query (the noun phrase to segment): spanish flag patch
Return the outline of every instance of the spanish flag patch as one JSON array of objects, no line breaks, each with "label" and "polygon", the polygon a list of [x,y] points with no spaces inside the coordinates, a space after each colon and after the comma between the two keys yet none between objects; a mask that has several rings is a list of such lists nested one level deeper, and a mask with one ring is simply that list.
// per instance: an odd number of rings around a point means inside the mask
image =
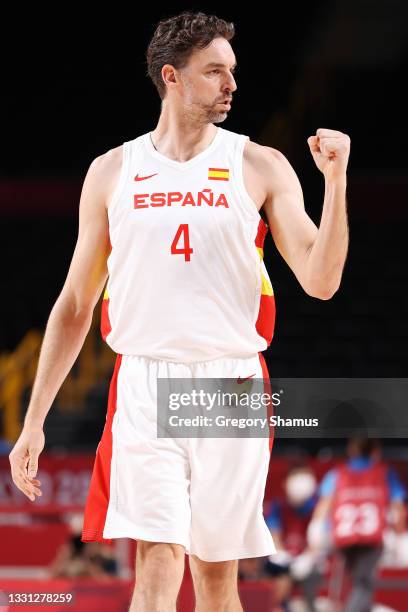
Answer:
[{"label": "spanish flag patch", "polygon": [[228,181],[229,179],[229,169],[215,168],[209,168],[208,171],[208,179],[211,180],[224,180]]}]

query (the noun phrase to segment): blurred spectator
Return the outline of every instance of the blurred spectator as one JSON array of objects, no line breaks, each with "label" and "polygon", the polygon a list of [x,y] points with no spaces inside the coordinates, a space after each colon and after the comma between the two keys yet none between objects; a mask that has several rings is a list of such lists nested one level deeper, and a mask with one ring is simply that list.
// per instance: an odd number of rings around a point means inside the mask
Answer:
[{"label": "blurred spectator", "polygon": [[86,543],[82,542],[81,537],[83,518],[83,514],[75,514],[71,516],[70,525],[72,534],[69,540],[59,550],[49,569],[51,577],[55,578],[60,577],[98,577],[98,578],[117,575],[118,571],[117,564],[112,551],[109,546],[99,542]]},{"label": "blurred spectator", "polygon": [[[365,438],[352,438],[347,445],[348,460],[338,468],[329,471],[323,479],[319,488],[320,498],[313,514],[313,518],[308,530],[308,543],[314,549],[333,547],[340,555],[353,581],[353,589],[345,608],[345,612],[363,612],[370,610],[372,600],[376,570],[383,551],[387,514],[387,509],[391,510],[394,531],[401,534],[405,528],[405,504],[406,491],[395,472],[380,460],[380,444],[378,440]],[[330,532],[331,538],[326,537]]]},{"label": "blurred spectator", "polygon": [[319,560],[320,556],[308,550],[306,537],[308,525],[317,501],[317,483],[314,473],[308,465],[300,464],[293,464],[288,471],[284,484],[285,496],[283,500],[273,499],[265,508],[266,522],[270,530],[279,554],[270,556],[265,565],[265,570],[274,582],[277,597],[283,609],[288,609],[290,596],[295,585],[299,586],[303,593],[307,607],[311,611],[315,610],[314,603],[317,587],[320,581]]},{"label": "blurred spectator", "polygon": [[13,447],[12,446],[6,439],[0,436],[0,456],[3,455],[8,455],[11,451]]}]

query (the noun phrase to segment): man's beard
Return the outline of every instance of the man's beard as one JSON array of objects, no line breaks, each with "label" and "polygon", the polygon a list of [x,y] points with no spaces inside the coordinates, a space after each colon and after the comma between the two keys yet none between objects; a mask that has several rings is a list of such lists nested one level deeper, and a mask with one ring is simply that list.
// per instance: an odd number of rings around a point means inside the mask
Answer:
[{"label": "man's beard", "polygon": [[224,122],[228,115],[226,111],[225,112],[221,112],[213,111],[209,116],[209,122],[212,123],[219,123]]},{"label": "man's beard", "polygon": [[224,122],[228,115],[227,111],[221,112],[216,109],[217,103],[216,103],[212,105],[208,105],[203,107],[205,110],[207,114],[209,124],[210,123],[219,123]]},{"label": "man's beard", "polygon": [[201,102],[193,103],[187,107],[186,114],[193,117],[201,123],[205,124],[212,123],[220,123],[226,120],[228,115],[227,111],[221,112],[215,109],[218,104],[206,105]]}]

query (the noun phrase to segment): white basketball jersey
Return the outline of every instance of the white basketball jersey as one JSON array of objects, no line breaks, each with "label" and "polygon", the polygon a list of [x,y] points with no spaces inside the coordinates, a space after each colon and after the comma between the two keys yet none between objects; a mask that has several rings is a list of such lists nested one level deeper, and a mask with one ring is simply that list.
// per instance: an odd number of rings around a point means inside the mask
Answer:
[{"label": "white basketball jersey", "polygon": [[207,148],[186,162],[175,161],[157,151],[152,142],[150,132],[124,143],[122,169],[108,209],[111,250],[107,263],[109,275],[102,305],[101,329],[103,338],[116,353],[127,355],[140,355],[164,360],[188,363],[230,356],[245,357],[266,349],[272,340],[275,317],[275,304],[272,286],[263,261],[263,242],[268,229],[243,184],[243,148],[248,137],[218,127],[215,138]]}]

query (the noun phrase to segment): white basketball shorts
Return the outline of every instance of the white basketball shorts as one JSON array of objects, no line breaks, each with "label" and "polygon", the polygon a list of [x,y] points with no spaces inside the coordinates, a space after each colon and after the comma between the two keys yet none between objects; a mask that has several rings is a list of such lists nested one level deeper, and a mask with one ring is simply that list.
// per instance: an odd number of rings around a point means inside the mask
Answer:
[{"label": "white basketball shorts", "polygon": [[272,537],[263,517],[263,501],[274,432],[269,428],[269,437],[233,438],[157,438],[157,378],[244,378],[254,375],[269,386],[269,376],[262,352],[248,358],[224,358],[187,364],[153,359],[142,356],[118,355],[110,387],[105,427],[97,451],[84,516],[82,541],[101,541],[124,537],[155,542],[177,543],[184,546],[187,554],[193,554],[205,561],[220,561],[272,555],[276,552]]}]

